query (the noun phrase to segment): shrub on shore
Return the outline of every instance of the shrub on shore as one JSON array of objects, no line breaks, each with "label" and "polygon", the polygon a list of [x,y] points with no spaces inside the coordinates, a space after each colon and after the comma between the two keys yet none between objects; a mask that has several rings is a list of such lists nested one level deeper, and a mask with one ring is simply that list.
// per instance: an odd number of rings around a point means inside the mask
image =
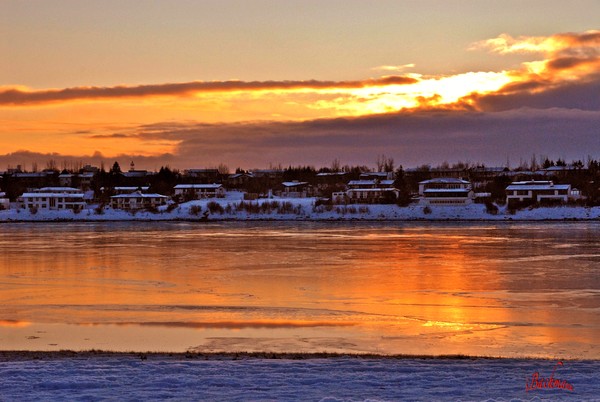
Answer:
[{"label": "shrub on shore", "polygon": [[208,210],[211,214],[215,214],[217,213],[222,214],[224,213],[224,209],[219,202],[211,201],[207,204],[207,208]]},{"label": "shrub on shore", "polygon": [[195,216],[199,215],[202,210],[202,208],[198,205],[193,205],[189,207],[189,213],[194,216]]},{"label": "shrub on shore", "polygon": [[301,214],[303,210],[301,205],[294,206],[294,204],[288,201],[283,202],[275,201],[264,202],[260,204],[256,202],[239,201],[241,202],[237,204],[233,207],[236,212],[245,212],[249,214],[270,214],[274,212],[278,214]]}]

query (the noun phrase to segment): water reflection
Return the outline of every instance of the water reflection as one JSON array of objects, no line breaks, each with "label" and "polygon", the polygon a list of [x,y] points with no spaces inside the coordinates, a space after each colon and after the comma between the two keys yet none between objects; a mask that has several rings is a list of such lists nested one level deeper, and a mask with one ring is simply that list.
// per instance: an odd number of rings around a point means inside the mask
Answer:
[{"label": "water reflection", "polygon": [[199,350],[251,350],[334,351],[347,350],[385,353],[478,354],[499,356],[600,357],[595,339],[600,330],[599,227],[597,223],[541,224],[427,224],[271,223],[205,224],[177,223],[49,224],[4,224],[0,236],[0,283],[0,341],[4,349],[100,348],[121,350],[132,345],[143,350],[182,351],[193,347]]}]

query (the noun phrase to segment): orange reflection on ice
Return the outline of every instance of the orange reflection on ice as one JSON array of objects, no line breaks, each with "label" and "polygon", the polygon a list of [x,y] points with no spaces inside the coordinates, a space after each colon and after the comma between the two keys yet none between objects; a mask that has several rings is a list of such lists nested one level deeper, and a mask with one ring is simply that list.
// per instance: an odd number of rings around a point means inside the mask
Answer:
[{"label": "orange reflection on ice", "polygon": [[32,323],[27,321],[11,320],[0,320],[0,326],[5,327],[27,327],[31,325]]},{"label": "orange reflection on ice", "polygon": [[302,321],[270,320],[260,320],[258,321],[241,321],[195,322],[172,322],[168,321],[150,322],[117,322],[112,325],[127,326],[143,326],[156,327],[179,328],[204,329],[208,328],[225,329],[234,329],[257,328],[261,329],[288,328],[323,327],[349,327],[357,324],[350,322],[338,322],[332,321],[328,322],[320,321],[310,321],[306,320]]},{"label": "orange reflection on ice", "polygon": [[[215,224],[161,223],[8,225],[0,235],[3,320],[77,326],[79,334],[102,334],[97,347],[123,346],[118,336],[157,336],[151,346],[170,350],[204,346],[211,350],[232,346],[253,349],[261,345],[281,349],[276,342],[303,350],[320,347],[389,353],[452,353],[502,355],[548,355],[553,344],[569,345],[571,355],[583,355],[583,345],[591,344],[595,307],[593,293],[562,294],[562,286],[537,274],[550,265],[560,276],[566,259],[546,259],[549,245],[564,243],[561,231],[466,224],[455,226],[436,225],[279,223],[229,223]],[[23,332],[22,343],[35,347],[43,341],[26,341],[28,336],[51,337]],[[222,341],[236,331],[236,342]],[[600,351],[584,349],[588,353],[600,356]],[[543,349],[531,347],[541,342]]]}]

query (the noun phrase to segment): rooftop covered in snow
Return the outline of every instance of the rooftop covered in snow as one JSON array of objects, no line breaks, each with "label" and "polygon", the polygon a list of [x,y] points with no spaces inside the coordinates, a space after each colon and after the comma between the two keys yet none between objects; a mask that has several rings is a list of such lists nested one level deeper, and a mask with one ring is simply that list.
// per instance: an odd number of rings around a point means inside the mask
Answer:
[{"label": "rooftop covered in snow", "polygon": [[470,182],[466,180],[458,178],[433,178],[435,179],[431,179],[419,182],[419,184],[463,184],[467,185],[471,183]]},{"label": "rooftop covered in snow", "polygon": [[148,194],[150,193],[133,192],[135,193],[127,194],[123,194],[112,196],[111,199],[126,198],[168,198],[167,196],[159,194],[153,193]]},{"label": "rooftop covered in snow", "polygon": [[223,187],[222,184],[218,184],[215,183],[211,184],[179,184],[174,187],[174,189],[217,189]]},{"label": "rooftop covered in snow", "polygon": [[569,184],[555,184],[551,181],[523,181],[519,182],[514,182],[506,187],[506,191],[521,190],[569,190],[572,186]]}]

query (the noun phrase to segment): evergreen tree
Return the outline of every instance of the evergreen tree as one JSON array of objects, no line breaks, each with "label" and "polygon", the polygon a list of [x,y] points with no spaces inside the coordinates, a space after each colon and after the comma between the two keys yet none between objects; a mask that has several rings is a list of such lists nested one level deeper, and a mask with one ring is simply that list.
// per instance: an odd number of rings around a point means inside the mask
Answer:
[{"label": "evergreen tree", "polygon": [[399,196],[397,200],[398,205],[402,206],[406,206],[410,204],[411,199],[411,195],[409,187],[406,181],[405,174],[401,164],[396,171],[395,174],[394,187],[400,191]]},{"label": "evergreen tree", "polygon": [[122,173],[119,163],[116,161],[115,161],[111,169],[110,169],[109,173],[113,175]]}]

